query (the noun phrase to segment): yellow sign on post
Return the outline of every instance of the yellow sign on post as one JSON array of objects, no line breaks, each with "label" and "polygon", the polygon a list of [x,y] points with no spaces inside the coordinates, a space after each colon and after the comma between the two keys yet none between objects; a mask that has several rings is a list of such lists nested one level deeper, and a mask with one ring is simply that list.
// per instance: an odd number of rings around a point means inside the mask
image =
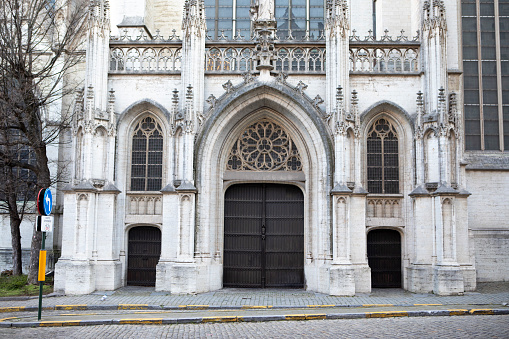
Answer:
[{"label": "yellow sign on post", "polygon": [[45,281],[45,277],[46,261],[46,250],[41,250],[39,256],[39,266],[38,277],[38,281]]}]

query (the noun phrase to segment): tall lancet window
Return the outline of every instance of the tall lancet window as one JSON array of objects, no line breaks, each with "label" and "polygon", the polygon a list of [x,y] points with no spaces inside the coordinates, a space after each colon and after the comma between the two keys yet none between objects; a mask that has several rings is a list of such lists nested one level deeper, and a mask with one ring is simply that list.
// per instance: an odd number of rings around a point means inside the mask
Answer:
[{"label": "tall lancet window", "polygon": [[316,39],[323,33],[324,27],[324,0],[205,0],[205,6],[208,35],[213,40],[223,39],[231,40],[235,37],[243,36],[242,39],[249,40],[252,35],[251,18],[256,19],[256,15],[257,6],[272,6],[274,7],[270,12],[274,14],[277,25],[279,39],[285,39],[290,36],[298,40],[305,38],[307,32],[310,39]]},{"label": "tall lancet window", "polygon": [[204,0],[206,19],[208,34],[213,40],[216,40],[222,36],[229,40],[230,40],[239,33],[246,40],[250,40],[250,31],[251,27],[250,14],[250,9],[252,0]]},{"label": "tall lancet window", "polygon": [[290,32],[295,39],[300,40],[306,37],[307,31],[310,39],[316,39],[323,33],[324,27],[324,0],[275,0],[275,17],[277,22],[278,36],[280,39],[284,39],[290,36]]},{"label": "tall lancet window", "polygon": [[367,141],[367,171],[368,189],[369,193],[391,194],[395,194],[399,193],[399,172],[398,149],[398,137],[394,127],[386,118],[380,118],[369,129]]},{"label": "tall lancet window", "polygon": [[134,129],[132,138],[131,179],[131,191],[156,191],[160,190],[162,186],[163,138],[163,134],[160,126],[153,117],[148,116],[141,119]]}]

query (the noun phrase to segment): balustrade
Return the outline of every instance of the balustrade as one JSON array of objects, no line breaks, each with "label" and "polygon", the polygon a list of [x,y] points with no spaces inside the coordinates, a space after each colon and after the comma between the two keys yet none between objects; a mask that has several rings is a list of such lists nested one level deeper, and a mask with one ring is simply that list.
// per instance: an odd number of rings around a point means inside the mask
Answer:
[{"label": "balustrade", "polygon": [[[353,32],[354,35],[350,36],[350,51],[349,62],[350,72],[354,74],[417,74],[420,70],[419,60],[420,44],[416,37],[411,40],[402,34],[394,39],[386,33],[378,41],[370,34],[362,39]],[[158,36],[151,39],[147,37],[132,39],[126,36],[111,40],[110,47],[110,73],[180,73],[182,61],[182,42],[175,34],[166,40]],[[274,40],[274,63],[275,71],[281,71],[290,74],[301,74],[305,73],[320,74],[325,74],[326,64],[326,45],[324,39],[300,41],[293,40]],[[210,74],[219,73],[228,73],[239,74],[251,71],[256,71],[257,61],[255,40],[216,41],[206,40],[205,72]]]},{"label": "balustrade", "polygon": [[404,47],[392,46],[350,46],[350,71],[356,73],[414,73],[419,71],[418,58],[418,49],[415,47],[402,46]]},{"label": "balustrade", "polygon": [[181,70],[181,48],[172,46],[152,46],[148,47],[138,46],[112,47],[110,51],[110,72],[141,73],[159,72],[166,73],[179,73]]}]

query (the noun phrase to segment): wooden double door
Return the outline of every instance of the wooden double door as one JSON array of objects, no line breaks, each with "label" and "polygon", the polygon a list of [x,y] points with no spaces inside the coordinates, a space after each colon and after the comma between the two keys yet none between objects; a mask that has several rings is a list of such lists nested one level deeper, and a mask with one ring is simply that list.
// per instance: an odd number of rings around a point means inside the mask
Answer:
[{"label": "wooden double door", "polygon": [[285,287],[300,288],[304,287],[304,201],[302,192],[297,186],[276,184],[240,184],[229,187],[225,194],[223,283],[223,287],[251,287],[255,288],[276,287]]}]

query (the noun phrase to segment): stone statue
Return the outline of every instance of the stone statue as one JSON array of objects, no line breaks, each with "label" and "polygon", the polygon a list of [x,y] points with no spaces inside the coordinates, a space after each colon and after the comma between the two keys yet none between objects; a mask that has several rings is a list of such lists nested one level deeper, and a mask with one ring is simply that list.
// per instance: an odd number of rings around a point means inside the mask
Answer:
[{"label": "stone statue", "polygon": [[255,5],[251,10],[251,16],[253,20],[258,21],[273,21],[275,20],[274,13],[274,0],[256,0]]}]

